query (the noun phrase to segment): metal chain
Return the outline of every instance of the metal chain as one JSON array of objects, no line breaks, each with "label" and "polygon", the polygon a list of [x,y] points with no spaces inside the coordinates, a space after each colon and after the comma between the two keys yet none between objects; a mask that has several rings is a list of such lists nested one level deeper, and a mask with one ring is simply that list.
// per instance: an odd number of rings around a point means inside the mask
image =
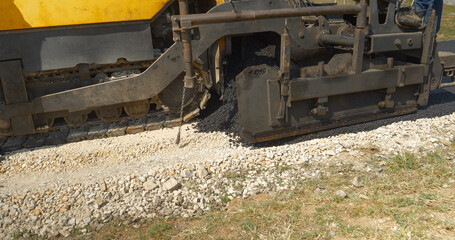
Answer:
[{"label": "metal chain", "polygon": [[186,88],[184,83],[183,87],[182,98],[181,102],[180,115],[180,120],[179,125],[178,132],[175,143],[176,144],[178,145],[180,143],[181,133],[181,128],[183,121],[183,114],[184,104]]}]

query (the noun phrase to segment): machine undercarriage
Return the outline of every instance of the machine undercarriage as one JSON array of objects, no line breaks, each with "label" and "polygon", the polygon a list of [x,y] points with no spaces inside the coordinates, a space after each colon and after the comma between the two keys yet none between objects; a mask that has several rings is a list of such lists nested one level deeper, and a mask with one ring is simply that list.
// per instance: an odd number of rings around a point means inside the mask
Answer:
[{"label": "machine undercarriage", "polygon": [[[46,133],[51,130],[55,119],[63,119],[71,127],[80,127],[93,115],[106,122],[115,122],[125,114],[132,118],[140,118],[157,111],[176,116],[183,108],[183,117],[186,122],[199,114],[200,109],[204,109],[211,93],[221,94],[226,60],[238,45],[232,43],[232,39],[257,34],[275,36],[264,40],[275,46],[276,65],[264,64],[246,67],[236,78],[239,118],[242,129],[240,135],[249,142],[257,142],[297,135],[382,118],[411,113],[427,105],[430,91],[442,87],[454,86],[454,83],[441,83],[443,75],[454,79],[455,56],[453,52],[438,53],[436,39],[436,17],[433,12],[426,26],[407,16],[411,9],[397,6],[397,2],[380,0],[362,1],[353,6],[320,5],[299,1],[259,1],[238,1],[217,5],[205,13],[197,14],[195,1],[188,6],[186,1],[172,4],[150,23],[146,22],[30,30],[22,30],[0,33],[1,58],[0,77],[2,84],[2,102],[0,120],[0,130],[3,135],[12,136]],[[182,92],[186,95],[182,104]],[[209,10],[208,4],[202,8]]]}]

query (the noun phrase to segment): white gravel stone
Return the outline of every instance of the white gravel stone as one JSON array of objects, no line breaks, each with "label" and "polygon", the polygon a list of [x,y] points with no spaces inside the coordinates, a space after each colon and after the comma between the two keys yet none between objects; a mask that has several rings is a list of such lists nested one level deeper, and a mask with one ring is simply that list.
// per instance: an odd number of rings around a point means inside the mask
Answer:
[{"label": "white gravel stone", "polygon": [[143,185],[143,187],[146,191],[150,191],[154,190],[159,187],[154,181],[150,180],[146,181]]},{"label": "white gravel stone", "polygon": [[170,178],[170,179],[166,181],[163,185],[164,190],[168,191],[172,191],[176,190],[181,187],[181,186],[180,182],[173,178]]},{"label": "white gravel stone", "polygon": [[337,190],[335,193],[335,195],[341,197],[342,198],[346,198],[347,196],[347,194],[342,190]]},{"label": "white gravel stone", "polygon": [[360,177],[359,176],[355,176],[352,181],[352,185],[356,187],[361,187],[362,185],[360,179]]},{"label": "white gravel stone", "polygon": [[200,178],[205,178],[208,174],[208,173],[207,169],[203,166],[199,165],[196,171],[196,176]]}]

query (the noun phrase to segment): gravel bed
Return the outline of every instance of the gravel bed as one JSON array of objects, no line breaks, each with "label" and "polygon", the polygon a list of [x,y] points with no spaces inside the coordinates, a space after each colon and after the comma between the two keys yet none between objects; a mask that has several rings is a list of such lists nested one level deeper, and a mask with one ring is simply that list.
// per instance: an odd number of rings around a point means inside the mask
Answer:
[{"label": "gravel bed", "polygon": [[455,140],[455,112],[443,116],[395,122],[372,130],[343,133],[326,137],[296,138],[268,146],[248,145],[239,144],[237,139],[224,132],[200,132],[194,123],[183,126],[182,143],[179,147],[173,143],[177,129],[166,129],[105,139],[96,139],[56,146],[16,151],[4,156],[0,166],[0,238],[5,239],[18,232],[29,232],[45,237],[68,236],[73,229],[96,229],[114,219],[124,219],[125,223],[132,223],[157,216],[181,216],[185,217],[199,215],[206,211],[225,207],[228,200],[238,197],[246,197],[264,192],[271,192],[294,188],[298,181],[317,176],[330,166],[342,164],[353,164],[354,168],[365,169],[365,161],[373,156],[387,156],[402,152],[415,152],[448,146]]}]

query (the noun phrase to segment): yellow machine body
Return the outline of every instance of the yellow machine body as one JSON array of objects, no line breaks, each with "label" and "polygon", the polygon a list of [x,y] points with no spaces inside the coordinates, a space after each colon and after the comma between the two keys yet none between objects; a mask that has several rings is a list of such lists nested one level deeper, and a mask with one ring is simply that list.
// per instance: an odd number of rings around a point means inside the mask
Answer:
[{"label": "yellow machine body", "polygon": [[128,21],[152,19],[156,14],[168,4],[172,0],[0,0],[0,31],[22,29],[59,26],[87,24]]},{"label": "yellow machine body", "polygon": [[[143,20],[151,19],[158,13],[168,4],[173,0],[0,0],[0,31],[46,27],[101,23]],[[217,4],[221,4],[225,0],[216,0]]]}]

